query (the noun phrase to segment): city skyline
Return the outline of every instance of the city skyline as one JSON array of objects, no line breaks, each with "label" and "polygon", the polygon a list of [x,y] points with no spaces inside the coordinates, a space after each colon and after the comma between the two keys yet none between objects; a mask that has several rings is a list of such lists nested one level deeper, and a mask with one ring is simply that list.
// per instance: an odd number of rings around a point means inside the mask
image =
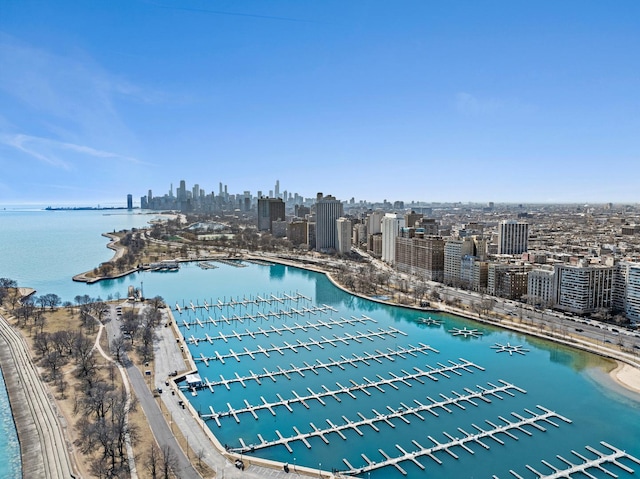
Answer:
[{"label": "city skyline", "polygon": [[320,190],[343,200],[390,201],[532,203],[638,203],[636,184],[640,166],[640,101],[637,84],[640,5],[632,0],[617,2],[616,8],[593,2],[540,2],[528,5],[496,0],[488,4],[409,1],[401,5],[382,2],[245,2],[214,5],[198,0],[186,2],[118,2],[99,6],[63,0],[52,5],[26,0],[4,2],[0,20],[0,104],[0,205],[27,203],[54,204],[124,204],[129,193],[136,203],[148,188],[159,192],[181,179],[215,192],[218,181],[228,185],[231,193],[269,191],[278,179],[281,187],[311,198]]}]

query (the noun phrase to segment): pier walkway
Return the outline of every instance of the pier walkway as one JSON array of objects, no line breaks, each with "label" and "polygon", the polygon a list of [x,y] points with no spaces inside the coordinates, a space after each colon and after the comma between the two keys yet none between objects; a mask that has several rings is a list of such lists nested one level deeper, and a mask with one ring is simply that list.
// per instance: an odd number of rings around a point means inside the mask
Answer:
[{"label": "pier walkway", "polygon": [[430,447],[424,447],[414,440],[410,441],[417,449],[410,453],[396,443],[395,447],[402,454],[396,457],[392,457],[379,448],[379,452],[386,459],[378,462],[373,461],[363,454],[360,455],[366,463],[362,468],[354,467],[345,458],[343,461],[349,469],[340,472],[346,475],[358,475],[389,466],[393,466],[404,475],[408,473],[400,466],[401,462],[410,461],[424,471],[425,467],[417,458],[427,456],[439,465],[443,463],[435,454],[439,452],[445,452],[455,459],[459,458],[451,449],[460,448],[471,454],[475,453],[467,444],[474,443],[486,449],[490,447],[481,440],[491,439],[504,446],[504,442],[496,435],[505,435],[515,440],[519,438],[511,432],[517,430],[531,437],[532,433],[524,426],[528,426],[540,431],[547,431],[540,423],[543,422],[555,427],[560,427],[552,419],[558,419],[566,423],[572,422],[568,419],[539,405],[537,407],[542,413],[534,412],[526,408],[525,410],[531,417],[524,417],[516,413],[510,413],[518,421],[512,421],[499,415],[499,419],[505,424],[497,425],[490,421],[484,421],[492,428],[486,430],[474,424],[471,425],[477,432],[468,432],[460,428],[452,435],[448,433],[443,433],[449,442],[440,442],[431,436],[427,437],[434,445]]},{"label": "pier walkway", "polygon": [[[271,332],[279,335],[283,332],[287,332],[294,333],[299,330],[306,332],[311,329],[317,331],[321,328],[333,329],[334,326],[344,328],[345,324],[351,326],[358,324],[364,324],[368,322],[378,323],[377,321],[366,316],[360,318],[354,317],[350,319],[341,318],[338,320],[332,318],[326,321],[320,320],[314,323],[307,321],[304,325],[294,322],[292,327],[285,324],[279,328],[271,325],[265,330],[261,327],[253,331],[246,329],[244,333],[238,333],[233,330],[231,334],[226,335],[221,332],[214,337],[196,338],[200,341],[206,340],[210,342],[217,339],[225,340],[234,338],[240,340],[244,337],[249,336],[255,339],[256,336],[261,335],[268,337]],[[240,316],[234,315],[229,318],[223,316],[217,320],[211,318],[204,320],[197,319],[188,322],[184,320],[179,324],[188,329],[192,326],[197,326],[204,327],[205,324],[212,324],[217,327],[219,323],[225,322],[229,326],[234,320],[242,323],[247,319],[256,322],[256,316]],[[265,316],[273,315],[277,313],[268,313]]]},{"label": "pier walkway", "polygon": [[[567,468],[561,469],[554,466],[545,460],[541,461],[545,466],[551,469],[553,473],[542,473],[527,464],[526,468],[537,475],[537,479],[558,479],[562,478],[567,479],[571,479],[574,473],[577,477],[586,476],[593,479],[597,478],[587,471],[591,469],[596,469],[609,476],[615,478],[619,476],[601,466],[604,464],[612,464],[630,474],[634,474],[634,470],[619,461],[619,459],[625,458],[640,465],[640,459],[628,454],[624,451],[617,448],[603,441],[599,443],[613,452],[603,453],[590,446],[584,447],[597,457],[594,459],[589,459],[574,450],[570,452],[583,462],[579,464],[575,464],[561,456],[556,456],[557,459],[567,465]],[[511,469],[510,473],[518,479],[525,479]],[[493,479],[499,479],[494,474]]]},{"label": "pier walkway", "polygon": [[263,355],[269,358],[271,353],[276,352],[283,356],[287,350],[296,353],[302,348],[311,351],[311,347],[318,347],[324,350],[324,345],[328,344],[336,348],[338,342],[348,346],[350,341],[361,343],[363,338],[374,342],[374,338],[381,339],[386,339],[387,336],[394,338],[398,335],[402,335],[406,336],[407,334],[393,327],[391,327],[385,330],[380,328],[376,331],[367,330],[367,334],[357,331],[355,335],[347,333],[343,336],[338,336],[334,334],[332,338],[328,338],[324,336],[320,336],[321,340],[317,340],[312,338],[305,342],[298,340],[292,344],[285,340],[283,346],[277,346],[272,343],[271,347],[265,348],[259,344],[256,350],[250,350],[247,348],[241,352],[236,352],[230,349],[228,354],[220,354],[217,350],[214,356],[207,357],[202,354],[199,358],[194,358],[195,361],[202,361],[208,366],[208,361],[220,361],[223,365],[226,359],[232,358],[239,362],[243,356],[248,356],[254,360],[256,355]]},{"label": "pier walkway", "polygon": [[[421,343],[418,347],[409,345],[409,348],[401,347],[395,350],[389,349],[387,353],[376,350],[376,354],[366,353],[361,357],[354,353],[352,359],[341,355],[339,360],[335,360],[329,357],[330,362],[323,362],[319,359],[313,364],[303,361],[304,366],[298,367],[290,363],[291,369],[286,369],[280,368],[274,371],[269,371],[264,367],[262,373],[256,374],[250,370],[251,375],[245,376],[240,376],[236,374],[236,378],[225,378],[220,374],[221,380],[212,382],[205,378],[204,385],[199,387],[199,389],[207,387],[213,392],[213,388],[224,385],[228,391],[233,383],[239,383],[246,387],[245,383],[253,380],[260,386],[263,379],[268,378],[275,382],[277,377],[283,375],[289,379],[289,374],[298,374],[304,378],[306,372],[311,372],[318,375],[318,371],[323,369],[331,373],[335,367],[345,370],[344,365],[349,365],[358,369],[358,364],[362,363],[368,366],[370,361],[375,361],[382,364],[381,358],[387,359],[392,362],[398,357],[404,358],[406,354],[416,357],[416,353],[427,355],[429,351],[438,353],[438,351],[427,345]],[[203,357],[195,359],[202,361]]]},{"label": "pier walkway", "polygon": [[[383,393],[384,391],[381,386],[388,385],[396,389],[398,389],[395,383],[403,383],[410,386],[409,380],[414,380],[419,383],[424,384],[421,378],[428,378],[437,382],[439,376],[450,378],[447,373],[453,373],[461,377],[460,369],[472,373],[471,367],[484,372],[484,368],[469,361],[460,358],[460,363],[449,360],[450,366],[437,362],[438,368],[427,365],[429,369],[425,371],[417,367],[413,367],[414,373],[410,373],[402,369],[403,377],[390,372],[391,378],[384,379],[379,375],[377,375],[379,381],[372,381],[363,376],[365,383],[357,384],[354,380],[350,380],[353,386],[346,388],[339,383],[335,383],[340,387],[340,391],[347,390],[362,390],[365,394],[369,395],[367,389],[374,388]],[[221,381],[214,383],[205,378],[204,385],[198,388],[203,390],[206,386],[213,392],[214,385],[226,385],[226,383],[237,382],[243,383],[245,381],[254,380],[258,382],[258,375],[253,375],[242,377],[238,376],[233,380],[225,380],[224,377]],[[281,368],[275,373],[271,373],[265,370],[265,375],[274,381],[277,375],[283,375],[289,379],[287,371]],[[183,391],[190,388],[182,386]],[[353,394],[349,394],[354,398]]]},{"label": "pier walkway", "polygon": [[187,308],[194,310],[202,308],[202,309],[217,308],[221,311],[223,308],[250,307],[266,303],[270,305],[275,302],[282,304],[286,302],[293,302],[297,303],[302,300],[311,302],[311,298],[297,292],[290,295],[283,293],[281,297],[271,294],[266,297],[258,295],[253,298],[249,298],[243,297],[242,299],[238,298],[237,300],[232,298],[227,302],[225,298],[216,302],[207,303],[205,299],[203,305],[195,304],[191,301],[189,306],[175,304],[175,310],[180,313]]},{"label": "pier walkway", "polygon": [[[260,311],[255,314],[244,314],[241,316],[237,314],[229,314],[229,317],[222,314],[217,319],[210,316],[206,319],[201,319],[197,318],[191,321],[182,320],[179,324],[189,329],[192,326],[197,326],[204,327],[205,324],[212,325],[216,327],[220,324],[224,323],[230,326],[234,321],[243,324],[245,320],[253,322],[264,321],[268,321],[272,318],[284,318],[282,317],[293,318],[294,316],[301,317],[315,315],[318,313],[327,313],[330,311],[335,312],[332,307],[322,306],[315,306],[313,307],[306,307],[298,309],[292,308],[289,310],[284,310],[261,312]],[[363,315],[364,319],[375,322],[376,321]]]},{"label": "pier walkway", "polygon": [[[365,426],[369,426],[376,432],[380,431],[376,424],[384,422],[390,427],[396,428],[390,419],[398,419],[406,423],[411,424],[407,416],[413,416],[424,421],[424,417],[419,413],[428,412],[437,417],[435,409],[439,408],[449,413],[453,412],[448,407],[454,405],[464,410],[463,402],[477,407],[475,400],[479,399],[487,403],[492,403],[488,396],[503,400],[499,393],[505,393],[510,396],[514,396],[511,390],[523,393],[527,393],[518,387],[500,380],[500,386],[489,383],[489,389],[478,386],[478,391],[464,389],[467,394],[463,395],[452,391],[453,397],[447,397],[441,393],[442,401],[436,401],[428,396],[431,403],[423,404],[416,400],[414,407],[402,403],[395,409],[390,406],[386,406],[387,412],[381,413],[373,408],[374,417],[366,418],[362,413],[357,413],[360,419],[356,421],[352,421],[343,416],[344,424],[340,425],[333,424],[329,419],[325,419],[329,427],[324,429],[318,429],[314,424],[310,423],[312,431],[301,435],[299,431],[295,428],[296,435],[288,438],[280,437],[278,430],[279,439],[272,441],[264,441],[260,435],[261,443],[246,445],[241,439],[242,447],[233,451],[242,453],[252,450],[262,449],[278,445],[284,445],[291,452],[288,443],[297,440],[302,440],[309,449],[309,444],[306,440],[313,437],[320,437],[327,445],[329,441],[325,436],[331,433],[337,433],[343,440],[347,440],[342,431],[351,429],[359,435],[363,435],[359,428]],[[312,395],[307,397],[299,397],[294,390],[295,399],[285,400],[278,395],[280,402],[267,403],[262,397],[264,404],[252,407],[245,399],[246,408],[234,409],[228,404],[230,410],[201,416],[205,419],[214,419],[220,428],[219,418],[232,417],[239,423],[239,415],[249,413],[257,420],[256,410],[267,409],[275,416],[274,407],[285,406],[292,413],[291,403],[302,403],[308,408],[306,402],[312,399],[321,401],[320,396],[309,390]],[[333,397],[339,401],[338,397]]]}]

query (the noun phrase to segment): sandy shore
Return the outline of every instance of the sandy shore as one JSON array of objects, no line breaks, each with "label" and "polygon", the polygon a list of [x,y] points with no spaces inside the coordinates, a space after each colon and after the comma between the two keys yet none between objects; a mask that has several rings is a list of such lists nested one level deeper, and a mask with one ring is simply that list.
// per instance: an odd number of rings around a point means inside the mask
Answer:
[{"label": "sandy shore", "polygon": [[618,366],[610,372],[610,376],[620,385],[630,390],[640,394],[640,369],[634,367],[618,361]]}]

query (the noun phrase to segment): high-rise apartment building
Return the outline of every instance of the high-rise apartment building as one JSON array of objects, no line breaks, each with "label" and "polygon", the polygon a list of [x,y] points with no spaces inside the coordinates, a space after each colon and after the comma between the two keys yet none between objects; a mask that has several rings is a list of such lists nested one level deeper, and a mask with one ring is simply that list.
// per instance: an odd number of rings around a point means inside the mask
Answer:
[{"label": "high-rise apartment building", "polygon": [[404,218],[402,215],[393,213],[387,213],[382,219],[381,227],[382,231],[382,260],[393,265],[395,262],[395,242],[400,233],[400,229],[405,226],[404,222]]},{"label": "high-rise apartment building", "polygon": [[420,228],[402,228],[399,237],[396,238],[396,249],[395,254],[396,262],[396,266],[399,271],[405,272],[419,276],[427,280],[442,281],[443,277],[444,263],[444,241],[441,237],[435,236],[425,236]]},{"label": "high-rise apartment building", "polygon": [[351,220],[347,218],[341,217],[336,221],[337,235],[337,248],[338,253],[345,254],[351,252],[352,240],[352,224]]},{"label": "high-rise apartment building", "polygon": [[527,251],[528,247],[528,223],[518,222],[514,220],[502,220],[498,226],[498,254],[518,255]]},{"label": "high-rise apartment building", "polygon": [[367,223],[367,233],[370,235],[379,234],[382,232],[381,225],[382,219],[384,216],[384,212],[380,211],[373,211],[368,215],[366,225]]},{"label": "high-rise apartment building", "polygon": [[337,249],[337,219],[343,216],[343,207],[342,202],[330,195],[324,196],[318,192],[318,199],[316,205],[316,224],[315,233],[316,245],[315,249],[321,252],[335,250]]},{"label": "high-rise apartment building", "polygon": [[527,289],[528,303],[537,305],[543,307],[549,307],[553,305],[554,299],[554,272],[552,268],[542,269],[543,268],[530,271],[528,275],[528,285]]},{"label": "high-rise apartment building", "polygon": [[612,304],[613,282],[613,266],[588,265],[587,261],[582,261],[579,265],[558,264],[554,266],[555,283],[554,288],[554,302],[556,308],[566,311],[581,314],[594,312],[601,308],[610,308]]},{"label": "high-rise apartment building", "polygon": [[615,266],[614,273],[614,283],[613,306],[614,310],[622,312],[634,324],[640,324],[640,263],[628,261],[622,261]]},{"label": "high-rise apartment building", "polygon": [[450,284],[456,284],[460,281],[461,265],[461,261],[465,255],[474,255],[474,244],[472,238],[461,238],[463,239],[449,238],[444,245],[444,261],[443,282]]},{"label": "high-rise apartment building", "polygon": [[276,198],[258,198],[258,229],[261,231],[268,231],[273,232],[272,223],[277,220],[284,221],[285,219],[285,206],[283,200]]},{"label": "high-rise apartment building", "polygon": [[133,208],[133,198],[132,194],[128,194],[127,197],[127,209],[132,210]]}]

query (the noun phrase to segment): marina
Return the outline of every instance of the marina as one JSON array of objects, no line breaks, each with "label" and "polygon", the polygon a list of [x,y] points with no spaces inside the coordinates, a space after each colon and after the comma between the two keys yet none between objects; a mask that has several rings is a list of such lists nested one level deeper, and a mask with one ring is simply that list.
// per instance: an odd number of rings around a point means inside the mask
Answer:
[{"label": "marina", "polygon": [[[205,301],[172,298],[178,307],[175,319],[198,369],[199,381],[177,384],[205,424],[230,451],[247,456],[308,465],[315,459],[346,476],[373,478],[419,477],[428,470],[440,477],[459,477],[452,470],[476,470],[483,450],[495,456],[501,448],[519,451],[504,469],[483,469],[488,477],[504,477],[520,465],[535,464],[535,452],[546,455],[552,444],[562,447],[552,454],[567,457],[567,451],[579,449],[574,440],[556,441],[567,432],[550,434],[550,430],[564,430],[563,424],[571,424],[571,436],[582,434],[580,424],[568,420],[576,411],[566,404],[559,408],[555,396],[542,393],[544,388],[529,381],[536,375],[529,359],[535,347],[483,325],[441,314],[422,315],[417,311],[409,321],[383,314],[388,309],[348,307],[323,291],[295,288],[278,292],[229,294],[230,290]],[[498,356],[520,356],[518,378],[524,378],[526,385],[513,382],[515,372],[492,358]],[[275,266],[254,265],[237,271],[260,268],[273,273]],[[524,479],[534,472],[522,466]],[[222,266],[212,274],[231,271]],[[611,442],[610,436],[597,438]]]}]

